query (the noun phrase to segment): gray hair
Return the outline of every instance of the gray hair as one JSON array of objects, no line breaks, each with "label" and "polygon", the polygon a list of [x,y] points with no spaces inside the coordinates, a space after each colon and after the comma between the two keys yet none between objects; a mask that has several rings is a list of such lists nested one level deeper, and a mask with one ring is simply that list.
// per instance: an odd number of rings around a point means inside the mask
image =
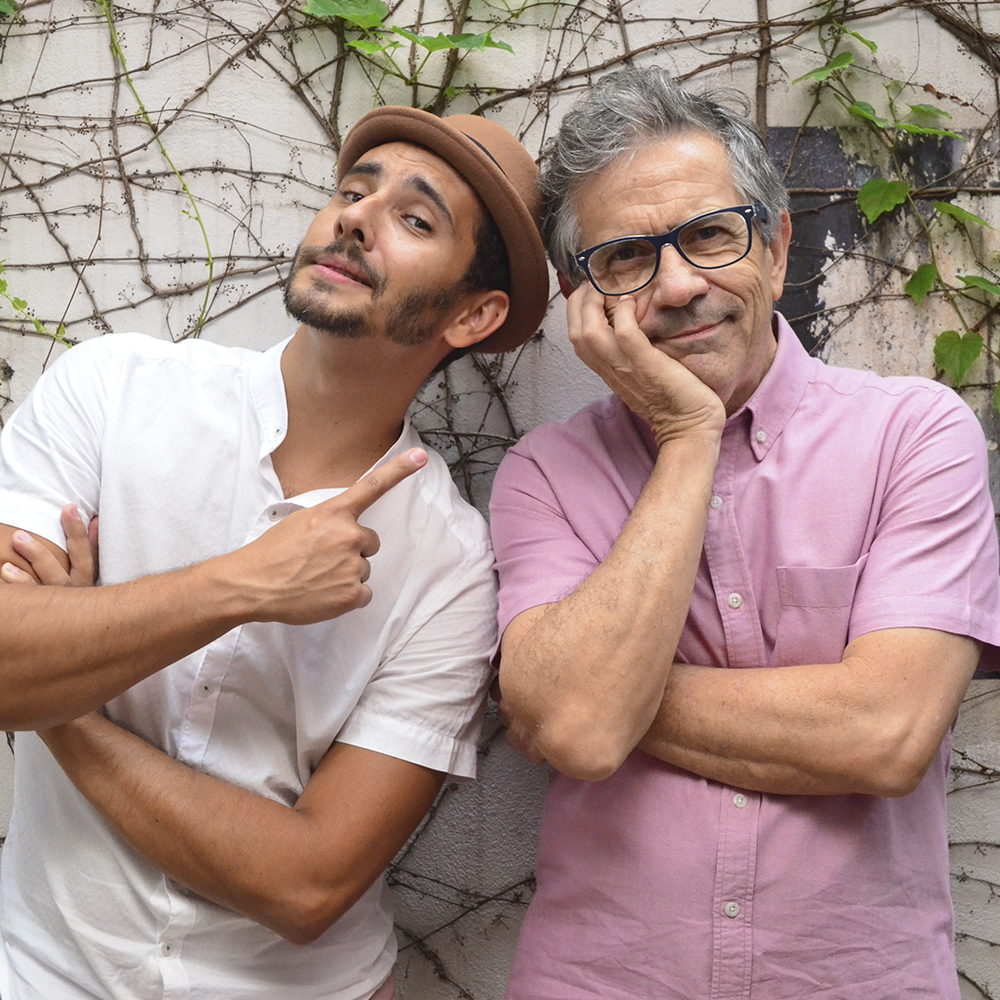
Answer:
[{"label": "gray hair", "polygon": [[540,184],[545,204],[542,230],[550,258],[557,270],[576,281],[584,279],[572,256],[578,251],[581,228],[573,200],[577,188],[626,154],[633,153],[647,144],[681,133],[702,132],[716,137],[727,151],[734,183],[748,204],[759,202],[767,209],[767,221],[757,220],[758,233],[766,247],[780,232],[781,214],[788,207],[788,194],[757,127],[747,118],[747,100],[736,91],[718,96],[743,105],[742,112],[734,111],[709,95],[696,95],[684,90],[668,72],[658,67],[629,67],[604,76],[564,117],[557,135],[545,146]]}]

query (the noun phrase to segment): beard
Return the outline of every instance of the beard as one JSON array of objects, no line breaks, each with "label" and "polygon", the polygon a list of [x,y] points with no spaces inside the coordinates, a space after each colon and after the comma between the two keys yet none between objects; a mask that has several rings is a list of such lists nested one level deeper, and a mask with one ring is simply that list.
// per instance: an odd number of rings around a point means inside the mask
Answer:
[{"label": "beard", "polygon": [[296,251],[291,270],[284,286],[283,295],[285,308],[292,317],[314,329],[339,337],[354,339],[370,335],[370,319],[367,309],[360,308],[348,309],[331,307],[329,300],[329,286],[320,279],[313,279],[307,288],[293,288],[296,277],[307,268],[325,257],[336,255],[346,258],[362,275],[371,287],[373,304],[384,293],[385,279],[368,264],[355,240],[342,237],[326,247],[300,245]]},{"label": "beard", "polygon": [[[343,237],[326,247],[300,245],[296,252],[291,270],[283,291],[285,308],[292,317],[312,328],[344,339],[360,339],[382,332],[389,341],[403,347],[416,346],[430,339],[437,331],[441,322],[465,290],[462,279],[445,289],[411,291],[392,305],[383,323],[377,318],[375,307],[386,291],[387,280],[369,265],[356,241]],[[299,273],[324,257],[335,255],[344,257],[362,274],[372,289],[371,301],[367,306],[348,309],[331,307],[329,299],[329,286],[320,279],[313,280],[307,288],[293,288],[294,280]]]}]

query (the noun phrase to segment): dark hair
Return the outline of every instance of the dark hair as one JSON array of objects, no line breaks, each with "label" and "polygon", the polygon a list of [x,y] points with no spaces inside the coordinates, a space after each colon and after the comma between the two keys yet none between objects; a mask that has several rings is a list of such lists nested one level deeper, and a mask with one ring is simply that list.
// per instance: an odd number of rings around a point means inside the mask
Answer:
[{"label": "dark hair", "polygon": [[620,158],[659,140],[683,133],[702,132],[717,138],[726,150],[735,185],[746,203],[762,203],[768,211],[767,221],[756,223],[765,247],[779,233],[782,213],[788,206],[788,194],[756,126],[746,117],[746,97],[734,91],[724,95],[732,104],[743,104],[742,111],[735,111],[708,95],[695,95],[685,90],[664,68],[628,67],[602,77],[579,103],[566,114],[555,137],[545,147],[540,184],[545,202],[543,232],[549,256],[558,271],[573,279],[584,280],[572,254],[579,251],[580,225],[573,201],[576,189]]},{"label": "dark hair", "polygon": [[[465,273],[455,286],[457,294],[489,290],[501,290],[509,295],[511,291],[511,277],[509,260],[505,245],[496,222],[485,207],[480,207],[481,216],[474,233],[475,252]],[[432,374],[440,372],[454,361],[475,349],[471,347],[456,348],[443,358]]]}]

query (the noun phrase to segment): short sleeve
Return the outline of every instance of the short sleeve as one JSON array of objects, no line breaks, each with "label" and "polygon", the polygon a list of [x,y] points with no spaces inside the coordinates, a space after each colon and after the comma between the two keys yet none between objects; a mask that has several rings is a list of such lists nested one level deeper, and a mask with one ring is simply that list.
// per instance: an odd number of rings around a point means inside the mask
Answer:
[{"label": "short sleeve", "polygon": [[86,520],[96,513],[100,494],[102,441],[106,424],[110,384],[117,380],[118,360],[103,341],[114,338],[101,338],[76,346],[61,357],[40,378],[33,390],[7,423],[0,438],[0,521],[35,533],[65,548],[65,537],[60,524],[60,509],[69,501],[77,504]]},{"label": "short sleeve", "polygon": [[850,625],[850,638],[877,629],[920,626],[969,636],[991,646],[1000,645],[1000,581],[994,511],[988,487],[987,454],[982,428],[970,409],[953,392],[934,392],[930,403],[912,414],[898,441],[882,496],[877,527],[853,603]]},{"label": "short sleeve", "polygon": [[573,528],[549,480],[523,442],[504,456],[494,482],[490,506],[490,527],[497,559],[497,569],[500,581],[499,629],[500,635],[517,615],[530,608],[561,601],[592,573],[603,557],[592,550]]},{"label": "short sleeve", "polygon": [[492,675],[490,659],[496,644],[496,588],[492,552],[487,544],[431,587],[411,616],[410,627],[387,652],[338,735],[336,740],[413,762],[462,780],[476,777],[477,741],[482,727],[487,691]]}]

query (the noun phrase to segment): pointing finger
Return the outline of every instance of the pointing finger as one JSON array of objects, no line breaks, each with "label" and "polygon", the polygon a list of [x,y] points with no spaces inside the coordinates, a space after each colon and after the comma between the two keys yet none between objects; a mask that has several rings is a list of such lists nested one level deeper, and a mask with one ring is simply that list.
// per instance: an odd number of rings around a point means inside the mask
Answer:
[{"label": "pointing finger", "polygon": [[386,462],[361,479],[331,502],[357,517],[378,499],[403,480],[424,466],[428,459],[427,452],[420,448],[414,448]]}]

